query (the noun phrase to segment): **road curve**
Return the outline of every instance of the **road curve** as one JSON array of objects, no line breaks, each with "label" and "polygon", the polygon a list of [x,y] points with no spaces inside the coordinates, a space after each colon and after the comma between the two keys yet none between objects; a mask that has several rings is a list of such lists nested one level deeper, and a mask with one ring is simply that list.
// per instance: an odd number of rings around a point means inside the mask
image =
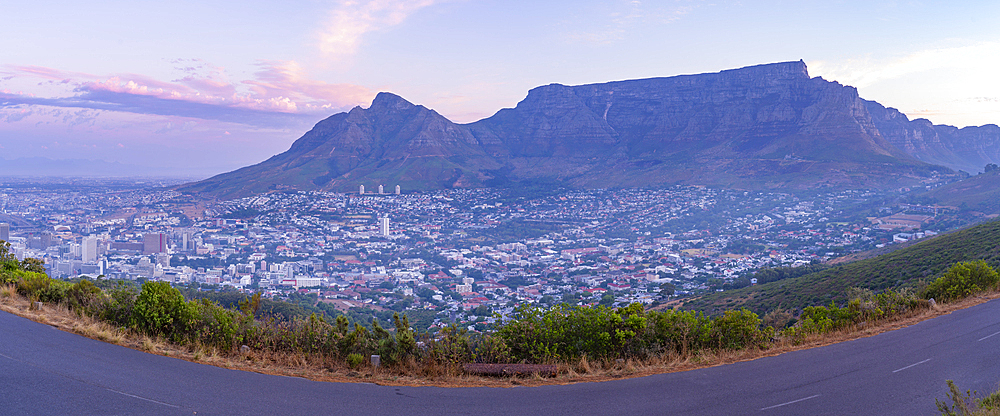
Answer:
[{"label": "road curve", "polygon": [[1000,377],[1000,300],[995,300],[907,327],[867,338],[745,362],[692,371],[605,382],[560,386],[495,388],[386,387],[369,384],[327,383],[231,370],[141,352],[68,333],[0,311],[0,414],[45,414],[262,415],[283,414],[306,415],[347,414],[410,415],[501,415],[522,414],[545,415],[824,415],[871,414],[936,415],[934,398],[945,399],[945,379],[953,379],[962,389],[993,391]]}]

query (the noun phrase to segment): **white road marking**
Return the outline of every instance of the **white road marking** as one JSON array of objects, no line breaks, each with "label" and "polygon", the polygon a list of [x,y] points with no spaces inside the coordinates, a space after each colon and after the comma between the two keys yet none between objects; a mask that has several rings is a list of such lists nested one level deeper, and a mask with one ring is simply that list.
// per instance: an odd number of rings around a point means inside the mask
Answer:
[{"label": "white road marking", "polygon": [[109,388],[105,388],[106,390],[126,396],[143,400],[162,405],[175,408],[180,408],[180,406],[170,404],[143,397],[126,393]]},{"label": "white road marking", "polygon": [[788,405],[815,398],[820,396],[819,394],[811,396],[792,401],[780,404],[767,407],[760,409],[762,411],[771,409]]},{"label": "white road marking", "polygon": [[997,332],[979,339],[979,340],[976,341],[982,341],[989,338],[994,336],[1000,334],[1000,332]]},{"label": "white road marking", "polygon": [[918,365],[921,364],[925,363],[931,360],[932,359],[927,359],[910,365],[893,371],[893,373],[894,373],[905,370]]}]

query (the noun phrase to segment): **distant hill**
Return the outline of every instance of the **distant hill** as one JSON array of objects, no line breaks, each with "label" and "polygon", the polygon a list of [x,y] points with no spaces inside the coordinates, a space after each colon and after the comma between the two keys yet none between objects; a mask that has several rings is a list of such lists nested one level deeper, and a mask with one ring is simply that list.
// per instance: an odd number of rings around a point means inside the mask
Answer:
[{"label": "distant hill", "polygon": [[489,118],[460,126],[434,111],[389,93],[378,93],[369,109],[358,107],[323,120],[284,152],[258,164],[177,188],[182,191],[233,198],[278,189],[354,191],[362,184],[370,190],[380,184],[412,190],[490,186],[520,186],[540,183],[582,188],[638,187],[686,184],[765,189],[851,188],[866,187],[895,188],[954,173],[949,167],[967,169],[984,161],[1000,161],[1000,130],[990,127],[962,129],[909,120],[897,111],[860,98],[855,88],[817,78],[810,78],[805,63],[798,61],[754,66],[715,73],[570,86],[555,84],[535,88],[514,108],[501,110]]},{"label": "distant hill", "polygon": [[975,175],[960,181],[943,186],[918,197],[924,203],[950,206],[977,211],[987,214],[1000,214],[1000,169],[995,171]]},{"label": "distant hill", "polygon": [[802,276],[734,290],[709,294],[685,303],[683,309],[701,310],[707,313],[720,313],[724,310],[745,307],[759,314],[763,314],[776,308],[797,309],[807,306],[826,305],[832,300],[844,302],[848,288],[857,287],[878,290],[916,285],[922,280],[928,282],[957,262],[983,259],[995,267],[1000,265],[1000,220],[994,220],[962,230],[938,236],[898,250],[873,258],[845,264]]}]

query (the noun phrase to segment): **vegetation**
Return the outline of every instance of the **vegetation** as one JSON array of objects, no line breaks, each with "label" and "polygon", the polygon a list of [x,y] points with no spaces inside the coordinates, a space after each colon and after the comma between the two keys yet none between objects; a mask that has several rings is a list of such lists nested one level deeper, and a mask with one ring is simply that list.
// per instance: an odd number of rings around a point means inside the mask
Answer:
[{"label": "vegetation", "polygon": [[710,294],[684,304],[683,309],[703,311],[710,314],[720,314],[726,310],[743,307],[760,314],[779,309],[799,310],[807,306],[827,304],[832,301],[839,304],[848,302],[848,289],[858,287],[878,292],[892,288],[921,288],[956,263],[980,260],[993,267],[1000,266],[1000,220],[994,220],[963,230],[935,237],[908,247],[873,258],[828,268],[798,277],[794,277],[729,291]]},{"label": "vegetation", "polygon": [[[985,397],[980,398],[975,396],[976,392],[966,390],[963,394],[951,379],[946,381],[950,391],[946,394],[947,398],[945,401],[935,400],[938,409],[944,416],[991,416],[1000,414],[1000,390],[994,392]],[[949,399],[953,404],[948,404]]]},{"label": "vegetation", "polygon": [[1000,282],[1000,275],[983,260],[968,262],[961,262],[954,265],[924,289],[923,294],[925,298],[934,298],[949,301],[963,298],[987,290],[995,290]]},{"label": "vegetation", "polygon": [[[50,279],[44,274],[29,270],[33,265],[11,260],[7,251],[0,249],[0,258],[4,258],[0,282],[7,296],[15,292],[31,300],[64,305],[77,314],[90,316],[139,335],[167,340],[175,344],[209,348],[234,357],[254,352],[291,354],[306,357],[311,361],[355,369],[365,365],[368,356],[379,355],[384,368],[409,374],[459,370],[464,362],[553,364],[592,361],[607,362],[656,359],[663,356],[687,357],[731,351],[766,350],[776,343],[799,343],[812,335],[851,330],[861,325],[896,319],[931,307],[930,296],[947,303],[997,287],[1000,277],[986,261],[956,262],[919,293],[911,288],[876,290],[855,287],[843,293],[844,302],[831,301],[824,306],[807,306],[797,315],[776,310],[762,318],[749,309],[728,310],[714,317],[696,311],[647,310],[639,303],[620,308],[572,306],[567,304],[544,307],[521,306],[512,315],[498,318],[491,331],[476,334],[454,326],[443,328],[436,335],[413,330],[408,316],[392,312],[388,320],[370,315],[370,326],[353,323],[343,314],[329,320],[324,313],[285,314],[263,311],[267,301],[256,294],[251,297],[235,293],[186,298],[182,291],[164,282],[141,283],[80,280],[74,283]],[[185,288],[184,293],[205,293]]]}]

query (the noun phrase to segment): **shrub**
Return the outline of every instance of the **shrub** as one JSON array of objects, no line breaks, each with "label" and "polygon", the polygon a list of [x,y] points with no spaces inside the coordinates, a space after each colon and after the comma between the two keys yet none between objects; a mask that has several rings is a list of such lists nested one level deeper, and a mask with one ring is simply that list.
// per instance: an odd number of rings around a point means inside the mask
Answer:
[{"label": "shrub", "polygon": [[700,313],[692,311],[685,311],[665,310],[659,313],[651,313],[651,347],[656,352],[674,351],[683,355],[705,347],[708,341],[711,322],[710,318]]},{"label": "shrub", "polygon": [[364,361],[364,357],[360,354],[356,353],[352,353],[347,356],[346,360],[348,365],[351,369],[355,369],[359,368]]},{"label": "shrub", "polygon": [[736,350],[748,348],[764,348],[773,336],[773,328],[761,329],[761,320],[757,315],[745,308],[739,311],[726,311],[723,316],[713,320],[709,332],[713,348],[721,350]]},{"label": "shrub", "polygon": [[71,283],[59,280],[54,280],[42,273],[30,272],[22,272],[17,274],[20,276],[16,284],[18,293],[28,298],[47,303],[59,303],[64,299],[67,291],[71,286]]},{"label": "shrub", "polygon": [[934,298],[946,302],[960,299],[982,291],[996,288],[1000,279],[1000,275],[983,260],[957,263],[943,273],[943,275],[934,281],[925,288],[922,294],[925,299]]},{"label": "shrub", "polygon": [[135,285],[124,281],[116,281],[113,286],[107,289],[107,296],[100,300],[94,307],[94,315],[104,320],[112,323],[120,327],[129,327],[132,323],[132,314],[138,294],[138,291]]},{"label": "shrub", "polygon": [[158,335],[167,337],[174,341],[181,341],[187,336],[195,318],[195,308],[188,304],[178,290],[172,287],[166,282],[158,282],[150,281],[143,284],[140,292],[135,302],[131,317],[131,327],[151,335]]},{"label": "shrub", "polygon": [[66,292],[66,301],[69,307],[79,313],[93,314],[92,307],[97,304],[104,296],[103,291],[88,280],[83,280],[71,286]]},{"label": "shrub", "polygon": [[501,325],[495,333],[505,342],[514,358],[541,362],[545,361],[576,358],[584,356],[595,358],[614,358],[626,355],[626,350],[638,351],[642,349],[642,337],[646,332],[647,319],[642,305],[636,304],[616,309],[600,306],[592,308],[562,304],[549,309],[544,309],[524,306],[516,310],[513,319]]}]

